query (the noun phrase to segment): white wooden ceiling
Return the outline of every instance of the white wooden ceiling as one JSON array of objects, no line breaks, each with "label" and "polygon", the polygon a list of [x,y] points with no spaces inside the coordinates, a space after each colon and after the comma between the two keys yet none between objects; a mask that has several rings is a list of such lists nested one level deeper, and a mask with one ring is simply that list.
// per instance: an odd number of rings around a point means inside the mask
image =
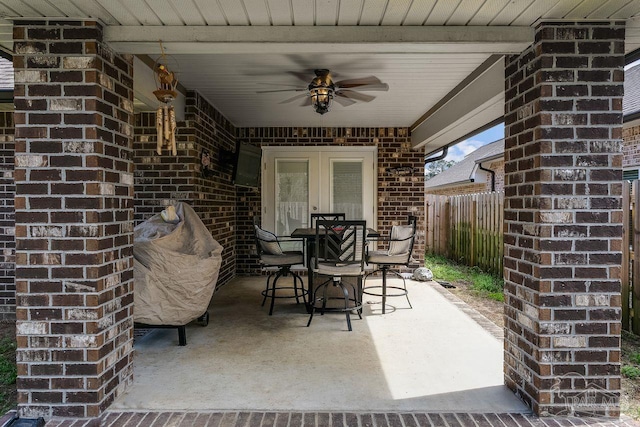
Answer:
[{"label": "white wooden ceiling", "polygon": [[247,25],[256,26],[361,25],[365,26],[386,25],[394,26],[401,25],[413,26],[418,25],[471,25],[475,26],[530,25],[541,19],[626,19],[640,13],[640,3],[636,0],[0,0],[0,15],[7,17],[32,17],[47,16],[88,17],[99,19],[108,25]]},{"label": "white wooden ceiling", "polygon": [[[530,27],[542,19],[626,19],[628,23],[626,51],[632,51],[640,46],[640,0],[0,0],[0,16],[7,19],[48,17],[98,19],[107,26],[107,34],[127,33],[127,39],[114,42],[118,50],[153,55],[158,52],[156,38],[153,49],[143,50],[150,44],[138,43],[147,31],[155,36],[156,31],[193,36],[174,44],[167,40],[167,52],[179,61],[181,83],[186,87],[200,92],[237,126],[410,126],[492,54],[508,53],[522,45],[522,40],[510,40],[506,31],[504,40],[492,39],[480,49],[473,43],[447,45],[443,43],[432,51],[415,51],[416,44],[408,43],[383,52],[374,45],[361,42],[346,49],[338,43],[310,49],[310,44],[295,43],[300,29],[304,27],[345,29],[344,38],[350,37],[349,28],[366,28],[403,29],[452,27],[454,34],[445,34],[442,39],[454,39],[457,33],[463,33],[467,43],[478,27],[502,29]],[[378,97],[374,101],[345,107],[335,104],[332,111],[322,117],[309,107],[299,107],[299,102],[279,103],[296,93],[256,94],[259,90],[306,86],[289,72],[307,72],[311,81],[314,68],[328,68],[333,71],[337,80],[375,75],[390,86],[389,92],[367,92]],[[249,48],[232,39],[239,29],[292,29],[287,49],[272,49],[272,44],[261,44],[255,39]],[[199,43],[201,34],[190,30],[228,29],[227,45]],[[11,48],[11,23],[0,26],[0,45]]]},{"label": "white wooden ceiling", "polygon": [[[181,64],[189,64],[188,68],[195,71],[182,73],[181,81],[188,87],[197,88],[202,93],[236,125],[247,126],[410,126],[436,101],[440,99],[483,62],[487,56],[480,54],[328,54],[306,55],[267,54],[241,55],[226,54],[213,56],[193,55],[176,55]],[[322,116],[314,112],[310,106],[301,107],[303,100],[280,104],[301,92],[255,93],[262,90],[270,90],[304,88],[306,84],[287,71],[306,71],[309,82],[314,77],[313,68],[327,68],[334,71],[333,76],[336,81],[366,77],[374,75],[390,86],[389,92],[362,92],[376,97],[374,101],[344,107],[335,102],[330,112]]]}]

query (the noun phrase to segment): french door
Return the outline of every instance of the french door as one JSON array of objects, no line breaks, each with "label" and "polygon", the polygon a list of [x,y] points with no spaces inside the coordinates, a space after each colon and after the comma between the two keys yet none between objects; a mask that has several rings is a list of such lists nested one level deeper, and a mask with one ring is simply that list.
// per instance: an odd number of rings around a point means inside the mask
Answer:
[{"label": "french door", "polygon": [[375,169],[377,158],[376,147],[323,147],[263,147],[262,202],[262,226],[273,231],[278,235],[290,235],[293,230],[300,227],[309,227],[310,213],[344,212],[347,219],[365,219],[370,228],[376,228],[376,179]]}]

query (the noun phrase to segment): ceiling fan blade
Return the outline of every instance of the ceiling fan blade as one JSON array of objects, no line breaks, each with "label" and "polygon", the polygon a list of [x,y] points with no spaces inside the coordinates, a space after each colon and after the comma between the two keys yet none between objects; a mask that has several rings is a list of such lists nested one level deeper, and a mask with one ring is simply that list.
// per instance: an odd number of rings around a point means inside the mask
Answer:
[{"label": "ceiling fan blade", "polygon": [[260,83],[255,83],[262,86],[274,86],[287,87],[287,86],[291,87],[300,88],[301,85],[299,84],[284,83],[270,82],[258,82]]},{"label": "ceiling fan blade", "polygon": [[374,96],[361,93],[351,90],[341,90],[335,93],[339,97],[349,98],[355,100],[366,102],[369,102],[375,99],[376,97]]},{"label": "ceiling fan blade", "polygon": [[352,105],[356,103],[354,100],[347,97],[338,93],[336,93],[336,95],[333,99],[341,105],[346,107]]},{"label": "ceiling fan blade", "polygon": [[386,91],[390,90],[388,84],[384,83],[379,83],[375,84],[359,85],[354,85],[345,87],[341,85],[336,85],[341,89],[355,89],[363,91]]},{"label": "ceiling fan blade", "polygon": [[280,102],[278,103],[280,104],[284,104],[292,102],[298,99],[300,99],[304,97],[308,97],[306,93],[303,94],[298,94],[292,97],[287,99]]},{"label": "ceiling fan blade", "polygon": [[311,99],[310,97],[306,97],[306,98],[300,106],[303,107],[311,106],[312,104]]},{"label": "ceiling fan blade", "polygon": [[296,92],[305,91],[308,89],[299,88],[297,89],[284,89],[268,90],[256,91],[256,93],[267,93],[286,92],[290,92],[294,91]]},{"label": "ceiling fan blade", "polygon": [[377,77],[373,76],[368,76],[368,77],[352,79],[343,80],[335,82],[337,86],[345,88],[349,88],[358,86],[369,85],[380,84],[382,83]]}]

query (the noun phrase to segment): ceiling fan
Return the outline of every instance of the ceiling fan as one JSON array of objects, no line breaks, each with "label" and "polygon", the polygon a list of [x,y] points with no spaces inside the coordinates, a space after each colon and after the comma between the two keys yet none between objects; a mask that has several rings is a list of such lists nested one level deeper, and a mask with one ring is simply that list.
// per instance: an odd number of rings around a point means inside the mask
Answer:
[{"label": "ceiling fan", "polygon": [[[286,92],[292,91],[299,92],[306,92],[294,96],[281,102],[281,104],[288,103],[302,98],[306,98],[302,106],[313,105],[314,111],[322,115],[326,113],[330,110],[332,100],[335,99],[335,101],[344,106],[352,105],[358,101],[369,102],[376,98],[373,96],[358,92],[359,91],[387,91],[389,88],[388,84],[381,82],[376,76],[371,76],[363,78],[338,81],[334,82],[328,69],[314,69],[315,76],[307,86],[303,88],[282,89],[257,91],[257,93]],[[308,74],[300,72],[288,72],[304,82],[308,82]]]}]

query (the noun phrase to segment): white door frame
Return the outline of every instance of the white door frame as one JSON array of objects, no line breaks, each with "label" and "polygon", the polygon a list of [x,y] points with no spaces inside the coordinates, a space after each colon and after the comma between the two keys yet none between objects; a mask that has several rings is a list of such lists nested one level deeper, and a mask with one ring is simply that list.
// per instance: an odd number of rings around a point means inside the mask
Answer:
[{"label": "white door frame", "polygon": [[267,209],[275,194],[275,172],[274,163],[275,159],[305,160],[309,158],[309,187],[317,186],[309,189],[309,197],[317,200],[309,200],[310,212],[313,206],[319,206],[323,202],[328,203],[329,189],[319,189],[319,182],[312,182],[320,175],[322,166],[326,168],[327,154],[332,153],[337,154],[345,159],[349,159],[349,154],[360,159],[364,155],[372,155],[371,175],[372,219],[371,228],[377,228],[377,146],[262,146],[262,178],[261,197],[262,213],[261,218],[262,226],[268,229],[275,229],[275,215]]}]

